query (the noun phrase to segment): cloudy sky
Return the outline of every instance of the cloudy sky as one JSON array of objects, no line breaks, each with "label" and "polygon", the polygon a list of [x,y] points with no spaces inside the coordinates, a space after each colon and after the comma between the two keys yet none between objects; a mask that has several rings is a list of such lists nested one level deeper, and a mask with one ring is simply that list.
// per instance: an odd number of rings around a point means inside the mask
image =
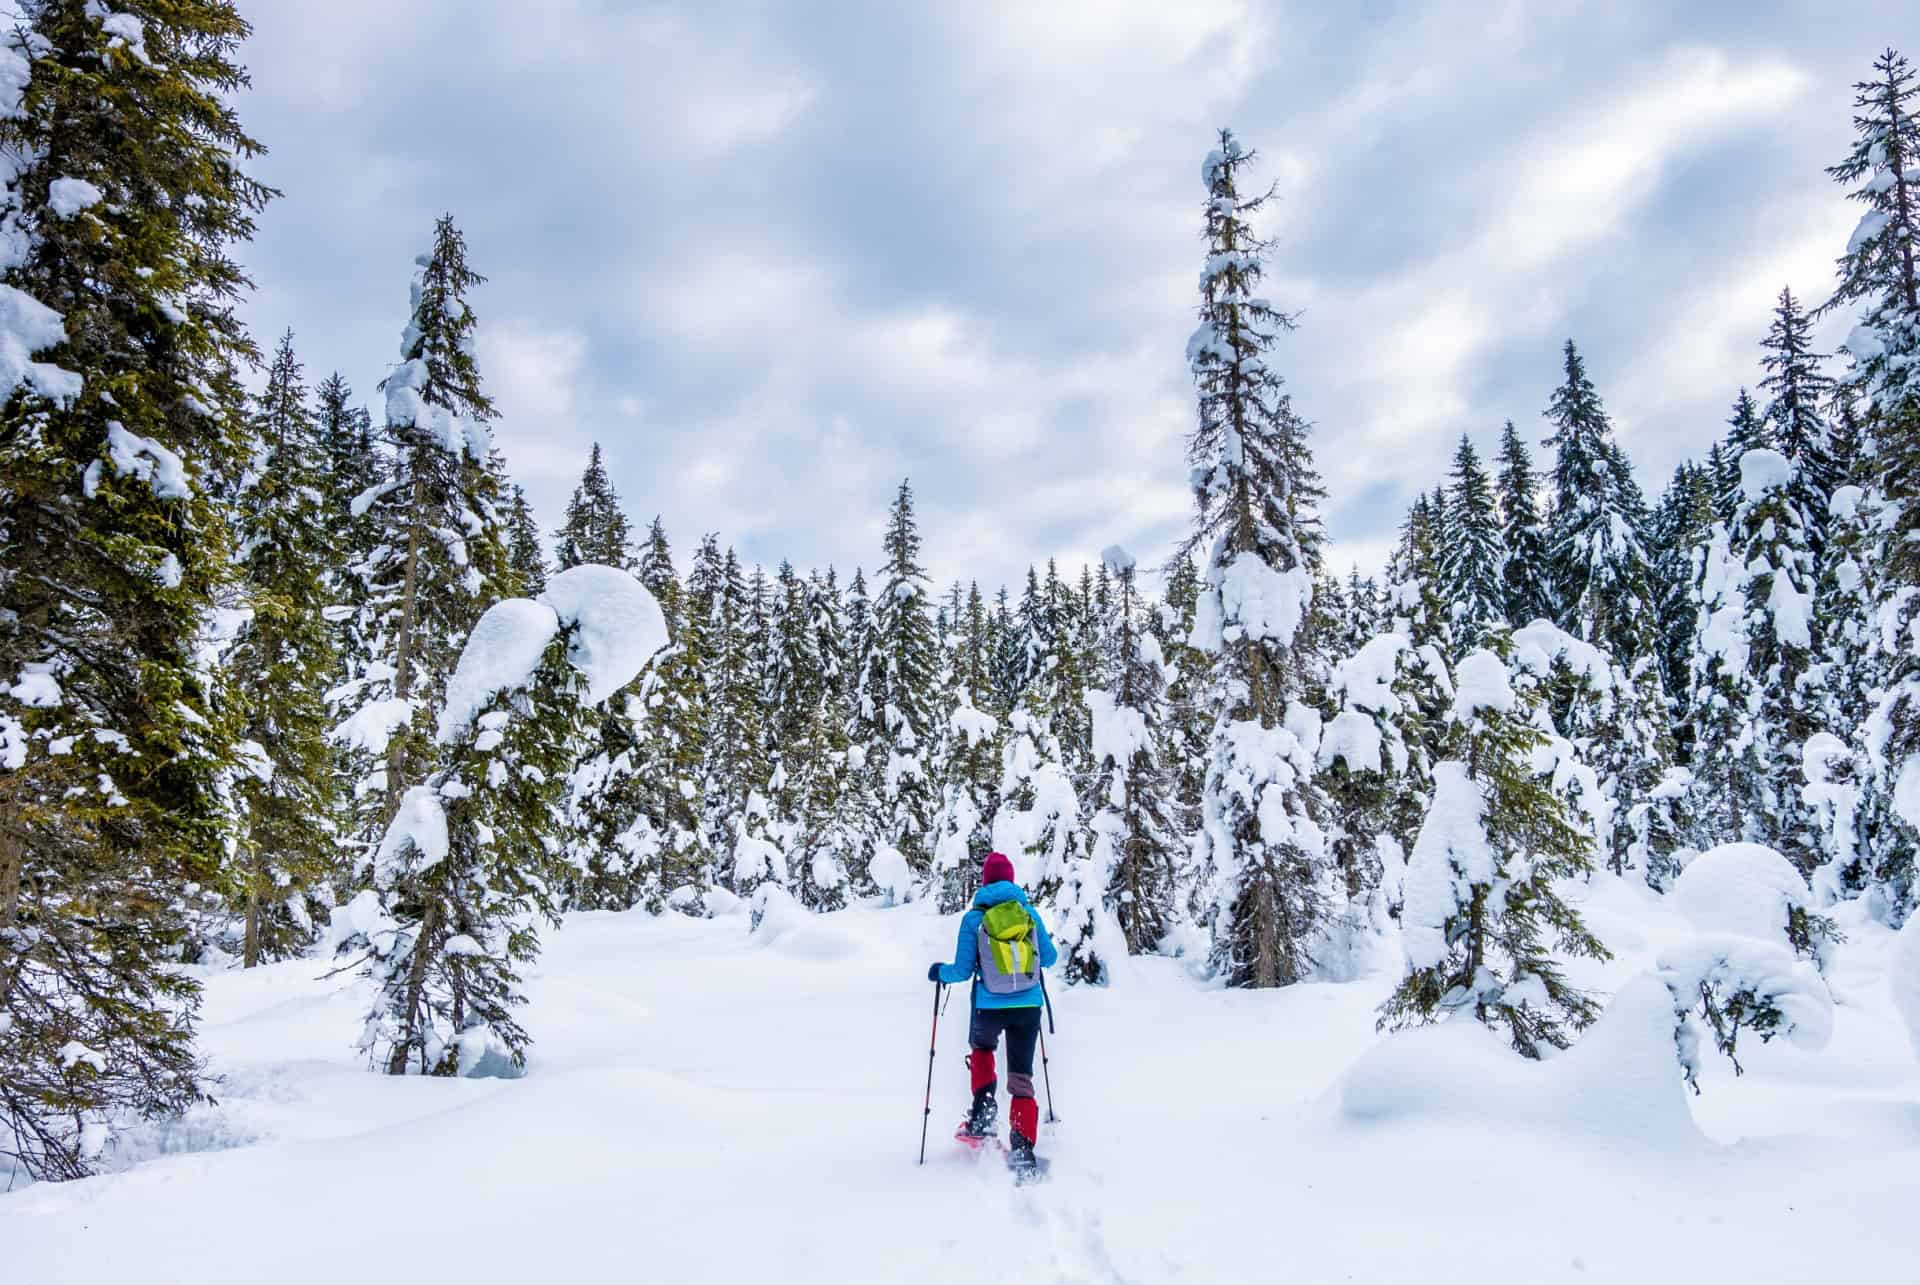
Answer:
[{"label": "cloudy sky", "polygon": [[440,211],[453,212],[488,283],[477,295],[483,365],[511,466],[551,528],[595,439],[636,522],[661,513],[682,559],[709,529],[756,561],[872,566],[886,506],[903,475],[914,480],[934,574],[998,582],[1051,555],[1074,567],[1114,541],[1157,561],[1188,520],[1183,441],[1193,409],[1183,358],[1202,250],[1200,161],[1223,123],[1261,152],[1258,174],[1277,183],[1272,297],[1303,316],[1276,358],[1315,431],[1336,563],[1379,564],[1408,497],[1438,479],[1463,431],[1489,449],[1505,417],[1539,434],[1563,339],[1573,335],[1650,486],[1714,437],[1737,386],[1755,380],[1756,345],[1781,285],[1821,300],[1855,215],[1822,172],[1848,145],[1850,86],[1887,43],[1920,55],[1920,21],[1908,0],[1799,3],[1643,0],[1294,4],[1202,0],[647,4],[600,0],[244,0],[254,30],[244,120],[271,149],[256,172],[283,190],[246,257],[259,288],[249,316],[264,341],[290,325],[313,375],[337,368],[366,396],[395,359],[412,262]]}]

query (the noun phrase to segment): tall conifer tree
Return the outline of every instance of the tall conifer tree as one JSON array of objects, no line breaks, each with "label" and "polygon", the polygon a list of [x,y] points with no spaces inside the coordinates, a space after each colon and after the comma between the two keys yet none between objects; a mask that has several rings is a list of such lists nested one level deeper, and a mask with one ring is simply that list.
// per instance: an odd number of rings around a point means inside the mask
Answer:
[{"label": "tall conifer tree", "polygon": [[1504,622],[1506,616],[1505,553],[1493,488],[1469,439],[1463,435],[1455,455],[1448,506],[1451,517],[1446,543],[1438,552],[1443,589],[1450,601],[1455,646],[1466,650],[1478,645],[1491,627]]},{"label": "tall conifer tree", "polygon": [[366,854],[384,831],[405,790],[424,779],[432,764],[432,731],[460,645],[486,606],[514,586],[502,502],[487,423],[493,413],[473,353],[477,319],[466,296],[485,280],[468,266],[464,239],[448,215],[436,223],[432,249],[417,259],[413,313],[403,333],[400,365],[384,382],[387,439],[394,450],[393,465],[366,508],[378,535],[375,549],[356,569],[364,600],[353,628],[366,645],[359,667],[335,694],[344,719],[333,735],[357,753],[353,831]]},{"label": "tall conifer tree", "polygon": [[333,552],[323,501],[327,463],[289,332],[277,348],[259,408],[256,430],[264,450],[259,468],[244,481],[237,498],[238,562],[251,614],[227,658],[225,678],[240,714],[247,757],[237,780],[241,817],[232,882],[242,921],[242,955],[245,966],[290,957],[308,944],[312,931],[306,896],[333,872],[336,844],[333,821],[333,762],[326,735],[330,723],[325,697],[338,665],[331,630],[322,613],[328,602],[325,568]]},{"label": "tall conifer tree", "polygon": [[1555,618],[1546,536],[1541,522],[1537,475],[1531,453],[1510,419],[1503,426],[1499,458],[1498,497],[1503,523],[1503,540],[1506,556],[1502,574],[1506,618],[1513,627],[1520,628],[1538,618]]},{"label": "tall conifer tree", "polygon": [[178,899],[187,884],[213,885],[227,822],[217,784],[233,763],[233,718],[218,707],[194,648],[204,619],[231,572],[222,497],[230,496],[254,445],[237,371],[258,358],[234,311],[248,283],[233,253],[272,194],[243,168],[263,149],[243,130],[232,102],[249,81],[235,56],[249,29],[228,0],[177,0],[126,14],[79,2],[18,5],[0,46],[7,68],[0,133],[7,155],[6,244],[0,271],[20,349],[9,353],[0,444],[0,810],[0,1151],[42,1178],[87,1173],[120,1121],[176,1113],[200,1094],[191,1042],[199,987],[175,966],[183,932]]},{"label": "tall conifer tree", "polygon": [[1311,970],[1313,942],[1324,929],[1327,848],[1320,822],[1325,803],[1313,781],[1318,718],[1301,700],[1314,660],[1299,643],[1319,562],[1318,479],[1312,467],[1307,424],[1296,413],[1266,354],[1293,320],[1273,308],[1258,291],[1269,247],[1249,223],[1272,195],[1242,193],[1242,173],[1255,157],[1226,129],[1203,166],[1208,254],[1201,280],[1200,324],[1189,340],[1187,353],[1198,391],[1198,422],[1188,444],[1198,517],[1186,548],[1206,552],[1195,638],[1216,657],[1212,696],[1217,718],[1212,735],[1203,804],[1214,965],[1233,985],[1268,987],[1299,981]]}]

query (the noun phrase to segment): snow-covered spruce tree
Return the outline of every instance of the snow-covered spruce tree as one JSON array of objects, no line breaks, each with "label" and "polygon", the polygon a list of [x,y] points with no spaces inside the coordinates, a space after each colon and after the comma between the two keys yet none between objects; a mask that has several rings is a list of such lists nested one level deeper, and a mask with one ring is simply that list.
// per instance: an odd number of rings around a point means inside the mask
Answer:
[{"label": "snow-covered spruce tree", "polygon": [[401,363],[383,382],[386,420],[383,433],[395,454],[380,485],[354,504],[372,520],[377,545],[353,571],[362,580],[364,601],[353,627],[367,653],[332,696],[342,719],[332,735],[353,752],[353,839],[369,857],[408,787],[424,779],[432,761],[433,731],[458,649],[487,603],[503,596],[513,578],[487,419],[494,413],[473,355],[476,321],[467,294],[485,280],[467,265],[465,241],[449,216],[437,221],[431,251],[420,256],[412,290],[413,312],[401,338]]},{"label": "snow-covered spruce tree", "polygon": [[1185,548],[1207,552],[1193,638],[1216,659],[1210,694],[1216,713],[1203,798],[1207,917],[1213,932],[1212,963],[1235,986],[1271,987],[1298,981],[1311,970],[1313,944],[1324,928],[1327,851],[1320,820],[1325,805],[1313,779],[1320,718],[1300,700],[1312,659],[1296,642],[1309,609],[1321,538],[1315,506],[1321,495],[1307,440],[1308,426],[1297,414],[1265,355],[1292,321],[1257,293],[1268,248],[1248,222],[1272,195],[1244,196],[1240,176],[1255,157],[1224,129],[1202,168],[1209,251],[1201,277],[1200,323],[1188,343],[1188,357],[1198,391],[1198,423],[1188,442],[1198,516]]},{"label": "snow-covered spruce tree", "polygon": [[1036,682],[1042,685],[1041,702],[1052,735],[1060,746],[1067,769],[1079,781],[1091,770],[1091,732],[1086,702],[1087,678],[1080,643],[1080,610],[1072,588],[1059,575],[1054,561],[1050,559],[1043,588],[1044,650]]},{"label": "snow-covered spruce tree", "polygon": [[1878,817],[1873,840],[1877,850],[1872,886],[1880,913],[1897,926],[1911,913],[1916,901],[1913,860],[1920,820],[1920,644],[1916,644],[1920,578],[1920,264],[1920,81],[1905,58],[1889,48],[1875,61],[1872,78],[1855,86],[1855,142],[1847,157],[1827,172],[1866,208],[1838,264],[1839,283],[1822,311],[1852,306],[1859,319],[1842,346],[1852,363],[1844,391],[1861,406],[1867,434],[1874,443],[1883,544],[1873,636],[1882,693],[1864,732],[1876,786],[1869,793],[1868,810]]},{"label": "snow-covered spruce tree", "polygon": [[1382,608],[1382,596],[1377,580],[1371,576],[1362,577],[1356,564],[1350,571],[1347,583],[1347,595],[1352,615],[1348,638],[1355,645],[1347,650],[1348,655],[1366,640],[1378,634],[1387,621]]},{"label": "snow-covered spruce tree", "polygon": [[354,514],[353,500],[379,484],[385,461],[375,442],[370,412],[353,404],[354,393],[342,376],[335,371],[315,389],[317,429],[324,456],[323,514],[328,525],[331,556],[328,577],[337,603],[357,606],[360,583],[344,570],[364,559],[372,547],[372,524],[365,513]]},{"label": "snow-covered spruce tree", "polygon": [[899,853],[914,876],[923,880],[930,871],[933,824],[938,801],[929,757],[933,748],[935,684],[938,676],[938,642],[931,613],[910,484],[903,479],[889,515],[878,597],[873,606],[872,633],[862,695],[863,740],[870,773],[883,811],[879,837],[883,846]]},{"label": "snow-covered spruce tree", "polygon": [[228,698],[239,711],[245,756],[235,787],[240,815],[230,887],[242,925],[242,956],[245,966],[292,957],[310,944],[313,930],[307,899],[333,872],[338,850],[333,821],[333,754],[325,736],[330,724],[325,698],[338,664],[331,630],[322,613],[328,602],[326,568],[333,551],[324,510],[326,459],[289,331],[276,351],[257,413],[256,430],[264,454],[239,489],[234,520],[239,542],[237,561],[250,614],[227,654],[224,677]]},{"label": "snow-covered spruce tree", "polygon": [[1747,451],[1757,449],[1778,449],[1772,424],[1745,387],[1739,390],[1727,421],[1729,431],[1718,445],[1718,453],[1712,464],[1717,519],[1723,523],[1730,522],[1740,501],[1740,460]]},{"label": "snow-covered spruce tree", "polygon": [[1506,620],[1504,572],[1505,552],[1493,488],[1468,438],[1463,434],[1456,452],[1448,501],[1449,520],[1445,543],[1437,552],[1443,592],[1449,603],[1454,646],[1464,651],[1478,647],[1488,629]]},{"label": "snow-covered spruce tree", "polygon": [[234,761],[232,720],[215,706],[194,642],[229,573],[226,521],[214,498],[230,494],[251,451],[248,411],[233,372],[258,359],[233,310],[248,283],[231,253],[272,193],[243,171],[260,148],[243,130],[231,102],[248,81],[234,57],[249,28],[225,0],[180,0],[124,12],[102,2],[18,5],[0,42],[0,227],[0,281],[6,358],[0,377],[0,816],[0,1155],[38,1178],[81,1177],[95,1164],[120,1121],[176,1113],[200,1096],[192,1042],[198,985],[173,967],[181,942],[180,898],[188,884],[214,885],[228,823],[217,786]]},{"label": "snow-covered spruce tree", "polygon": [[1713,520],[1723,523],[1730,520],[1732,515],[1731,497],[1737,494],[1738,480],[1737,456],[1730,454],[1725,441],[1715,441],[1703,466],[1713,495]]},{"label": "snow-covered spruce tree", "polygon": [[[1092,879],[1087,867],[1091,847],[1079,796],[1064,761],[1064,753],[1045,721],[1028,704],[1011,713],[1005,735],[998,807],[991,825],[991,847],[1012,857],[1024,883],[1037,902],[1052,907],[1071,880],[1075,897]],[[1057,935],[1061,919],[1057,913],[1054,918]]]},{"label": "snow-covered spruce tree", "polygon": [[1089,980],[1105,980],[1107,970],[1100,960],[1105,911],[1111,914],[1127,954],[1152,952],[1167,934],[1177,913],[1176,874],[1185,846],[1175,820],[1175,780],[1163,757],[1167,742],[1166,661],[1148,622],[1151,609],[1139,595],[1134,561],[1116,546],[1102,557],[1116,586],[1107,667],[1112,676],[1110,688],[1089,691],[1096,774],[1091,794],[1092,871],[1100,880],[1101,905],[1082,907],[1073,919],[1069,958]]},{"label": "snow-covered spruce tree", "polygon": [[[1183,552],[1168,563],[1163,598],[1150,624],[1167,664],[1166,719],[1161,756],[1173,779],[1173,816],[1176,829],[1189,849],[1191,837],[1199,832],[1213,719],[1210,704],[1211,656],[1190,644],[1200,590],[1198,570],[1190,552]],[[1182,870],[1182,895],[1192,891]]]},{"label": "snow-covered spruce tree", "polygon": [[1568,632],[1605,650],[1630,671],[1641,659],[1655,654],[1656,620],[1651,571],[1643,540],[1644,503],[1613,433],[1610,421],[1571,339],[1564,348],[1564,380],[1545,415],[1556,428],[1549,442],[1558,450],[1552,474],[1553,491],[1549,524],[1550,571],[1560,612],[1556,620]]},{"label": "snow-covered spruce tree", "polygon": [[1758,844],[1738,843],[1716,847],[1696,858],[1676,880],[1669,900],[1694,927],[1695,935],[1672,940],[1660,951],[1655,972],[1671,992],[1676,1018],[1676,1048],[1686,1079],[1697,1091],[1701,1044],[1706,1038],[1741,1071],[1736,1055],[1738,1036],[1746,1029],[1765,1042],[1782,1035],[1808,1050],[1825,1046],[1833,1024],[1833,1000],[1820,973],[1838,934],[1831,919],[1819,912],[1803,878],[1778,852]]},{"label": "snow-covered spruce tree", "polygon": [[947,712],[935,776],[941,787],[941,800],[933,847],[933,876],[936,895],[943,914],[963,909],[970,895],[978,858],[987,851],[991,837],[990,823],[999,806],[1000,722],[990,711],[994,701],[987,612],[977,584],[973,584],[962,606],[950,663],[951,708]]},{"label": "snow-covered spruce tree", "polygon": [[584,562],[625,568],[632,565],[634,558],[630,525],[602,461],[601,447],[597,441],[592,446],[589,461],[569,501],[563,524],[554,534],[556,564],[562,570]]},{"label": "snow-covered spruce tree", "polygon": [[688,911],[701,910],[713,863],[703,831],[701,805],[710,710],[706,680],[709,628],[694,596],[680,586],[664,529],[656,517],[637,574],[661,606],[671,639],[650,664],[634,702],[641,708],[631,715],[638,740],[630,755],[631,773],[614,776],[601,825],[621,848],[624,879],[634,903],[656,911],[671,902]]},{"label": "snow-covered spruce tree", "polygon": [[1339,872],[1350,955],[1355,954],[1360,934],[1383,932],[1399,908],[1407,853],[1417,833],[1431,790],[1432,753],[1439,719],[1444,715],[1452,696],[1451,677],[1436,647],[1415,648],[1405,634],[1389,632],[1377,635],[1334,666],[1328,690],[1333,710],[1318,751],[1319,782],[1328,799],[1328,842]]},{"label": "snow-covered spruce tree", "polygon": [[1842,480],[1832,455],[1832,432],[1825,418],[1825,404],[1832,399],[1834,384],[1821,369],[1823,355],[1812,350],[1810,319],[1786,287],[1778,297],[1771,327],[1761,343],[1766,354],[1761,363],[1768,373],[1759,386],[1769,399],[1764,412],[1773,446],[1794,465],[1791,500],[1808,524],[1808,538],[1816,560],[1824,553],[1828,521],[1827,500]]},{"label": "snow-covered spruce tree", "polygon": [[1499,458],[1497,495],[1503,523],[1502,542],[1506,558],[1502,571],[1503,599],[1507,621],[1517,629],[1539,618],[1555,618],[1547,540],[1540,516],[1539,481],[1531,453],[1510,419],[1503,426]]},{"label": "snow-covered spruce tree", "polygon": [[836,862],[818,846],[826,814],[814,809],[832,797],[821,780],[836,775],[829,719],[824,716],[825,676],[818,648],[820,637],[813,586],[783,560],[773,583],[765,696],[768,708],[768,735],[773,752],[771,772],[766,789],[771,818],[772,839],[785,865],[780,879],[810,907],[837,895],[842,878]]},{"label": "snow-covered spruce tree", "polygon": [[[1635,865],[1636,843],[1644,837],[1655,841],[1657,862],[1642,871],[1650,886],[1662,887],[1673,872],[1665,835],[1644,835],[1628,821],[1635,804],[1661,790],[1670,769],[1664,708],[1656,703],[1657,687],[1643,680],[1654,659],[1643,659],[1631,674],[1599,647],[1576,638],[1548,621],[1538,621],[1512,633],[1514,667],[1537,684],[1541,714],[1549,719],[1543,727],[1569,742],[1581,768],[1561,784],[1566,799],[1590,826],[1599,854],[1617,875]],[[1688,815],[1677,799],[1662,809],[1676,817]],[[1647,817],[1644,824],[1659,830],[1658,817]]]},{"label": "snow-covered spruce tree", "polygon": [[1837,486],[1842,485],[1866,486],[1875,474],[1872,448],[1860,415],[1852,389],[1836,380],[1833,385],[1827,418],[1830,425],[1830,445]]},{"label": "snow-covered spruce tree", "polygon": [[694,569],[695,610],[703,611],[708,625],[706,677],[709,716],[704,786],[704,829],[710,849],[722,859],[723,882],[733,893],[746,895],[777,870],[760,838],[761,820],[753,804],[770,772],[756,653],[758,640],[751,630],[752,594],[735,552],[730,548],[720,555],[712,539],[703,545]]},{"label": "snow-covered spruce tree", "polygon": [[618,569],[585,565],[557,574],[540,600],[509,598],[491,606],[475,624],[450,678],[436,728],[433,771],[425,783],[409,787],[376,852],[372,890],[362,894],[356,920],[366,933],[369,973],[378,991],[359,1043],[374,1065],[390,1074],[511,1075],[523,1068],[528,1036],[513,1014],[523,1002],[518,971],[538,954],[537,920],[557,921],[557,887],[569,873],[559,833],[562,785],[584,707],[606,700],[630,682],[666,637],[658,606],[632,576]]},{"label": "snow-covered spruce tree", "polygon": [[1817,830],[1801,799],[1803,743],[1819,729],[1820,698],[1807,682],[1813,661],[1812,609],[1815,584],[1810,528],[1793,497],[1793,465],[1776,450],[1753,450],[1742,457],[1741,500],[1730,527],[1715,526],[1698,577],[1699,622],[1693,702],[1697,767],[1711,836],[1722,842],[1758,842],[1782,852],[1806,877],[1822,862]]},{"label": "snow-covered spruce tree", "polygon": [[833,910],[844,906],[850,887],[847,856],[849,837],[842,832],[841,796],[847,779],[848,678],[840,592],[831,567],[825,575],[811,574],[801,586],[814,676],[811,683],[813,695],[804,714],[808,725],[800,735],[807,749],[802,771],[786,785],[793,797],[794,827],[782,841],[789,863],[788,885],[806,906],[818,910]]},{"label": "snow-covered spruce tree", "polygon": [[881,780],[871,742],[874,709],[869,692],[874,645],[874,607],[863,569],[857,566],[843,599],[843,653],[845,666],[846,756],[834,812],[834,828],[838,835],[852,895],[868,895],[878,890],[896,896],[893,879],[905,879],[904,862],[889,845],[877,871],[874,864],[883,851],[882,813],[879,801]]},{"label": "snow-covered spruce tree", "polygon": [[1426,495],[1418,495],[1409,509],[1387,568],[1386,611],[1389,630],[1404,634],[1415,647],[1435,647],[1442,655],[1449,649],[1451,616],[1441,589],[1442,579],[1432,517],[1432,500]]},{"label": "snow-covered spruce tree", "polygon": [[1873,711],[1884,657],[1876,649],[1873,627],[1879,572],[1879,509],[1871,494],[1856,485],[1843,485],[1830,496],[1828,540],[1815,595],[1814,617],[1819,623],[1816,689],[1824,700],[1817,719],[1824,731],[1809,738],[1803,750],[1804,798],[1818,818],[1825,849],[1823,866],[1812,878],[1815,892],[1828,902],[1860,894],[1874,885],[1882,859],[1898,864],[1908,853],[1883,791],[1875,787],[1861,732]]},{"label": "snow-covered spruce tree", "polygon": [[1649,530],[1654,550],[1653,574],[1658,614],[1658,658],[1663,690],[1670,695],[1676,757],[1689,762],[1692,750],[1691,727],[1687,717],[1691,692],[1696,613],[1693,585],[1695,554],[1706,546],[1715,516],[1714,483],[1710,467],[1683,461],[1652,514]]},{"label": "snow-covered spruce tree", "polygon": [[537,594],[544,590],[548,574],[545,554],[541,544],[535,516],[523,488],[516,483],[509,487],[506,515],[509,566],[523,592]]},{"label": "snow-covered spruce tree", "polygon": [[1014,603],[1003,584],[993,598],[993,716],[1006,716],[1020,701],[1020,684],[1022,667],[1020,622],[1014,615]]},{"label": "snow-covered spruce tree", "polygon": [[1545,736],[1529,722],[1528,701],[1514,690],[1499,651],[1509,643],[1496,635],[1491,648],[1474,652],[1460,662],[1446,743],[1451,756],[1434,766],[1434,798],[1409,860],[1403,915],[1408,973],[1380,1010],[1380,1026],[1397,1029],[1463,1013],[1505,1032],[1518,1052],[1536,1058],[1545,1046],[1562,1048],[1599,1013],[1594,999],[1567,983],[1562,967],[1567,958],[1608,958],[1606,950],[1555,888],[1558,881],[1583,877],[1592,870],[1592,840],[1534,763]]}]

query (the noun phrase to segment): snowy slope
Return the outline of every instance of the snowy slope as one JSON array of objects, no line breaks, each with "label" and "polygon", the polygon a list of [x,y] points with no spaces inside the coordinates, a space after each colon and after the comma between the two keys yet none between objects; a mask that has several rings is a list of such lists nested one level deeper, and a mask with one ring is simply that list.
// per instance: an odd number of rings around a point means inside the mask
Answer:
[{"label": "snowy slope", "polygon": [[[1476,1029],[1456,1026],[1379,1040],[1371,1019],[1387,979],[1255,993],[1202,989],[1172,960],[1133,961],[1114,990],[1062,994],[1051,1051],[1061,1124],[1044,1142],[1055,1180],[1015,1190],[995,1164],[960,1155],[948,1136],[964,1102],[965,995],[945,1014],[928,1166],[915,1168],[931,989],[920,980],[926,961],[951,949],[950,925],[913,906],[797,920],[750,938],[746,919],[579,915],[549,941],[526,1020],[538,1043],[522,1081],[391,1080],[362,1071],[350,1049],[366,997],[309,962],[211,978],[204,1041],[227,1084],[221,1104],[146,1140],[157,1157],[105,1177],[0,1196],[0,1277],[35,1285],[329,1283],[352,1280],[1003,1282],[1009,1245],[1026,1256],[1019,1280],[1131,1282],[1895,1280],[1911,1271],[1910,1248],[1894,1243],[1920,1203],[1920,1071],[1884,984],[1889,934],[1854,922],[1833,969],[1840,1016],[1826,1052],[1743,1046],[1744,1079],[1716,1064],[1691,1111],[1667,1051],[1625,1004],[1586,1043],[1547,1065],[1522,1064]],[[1623,956],[1597,980],[1619,986],[1684,924],[1641,891],[1603,877],[1587,895],[1586,914]]]}]

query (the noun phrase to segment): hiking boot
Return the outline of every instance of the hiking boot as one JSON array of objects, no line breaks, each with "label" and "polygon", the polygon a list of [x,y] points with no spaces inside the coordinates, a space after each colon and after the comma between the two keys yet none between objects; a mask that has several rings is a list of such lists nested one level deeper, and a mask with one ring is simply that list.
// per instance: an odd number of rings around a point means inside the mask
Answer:
[{"label": "hiking boot", "polygon": [[962,1127],[962,1132],[975,1137],[989,1137],[995,1135],[998,1116],[997,1085],[991,1083],[976,1091],[966,1120]]}]

